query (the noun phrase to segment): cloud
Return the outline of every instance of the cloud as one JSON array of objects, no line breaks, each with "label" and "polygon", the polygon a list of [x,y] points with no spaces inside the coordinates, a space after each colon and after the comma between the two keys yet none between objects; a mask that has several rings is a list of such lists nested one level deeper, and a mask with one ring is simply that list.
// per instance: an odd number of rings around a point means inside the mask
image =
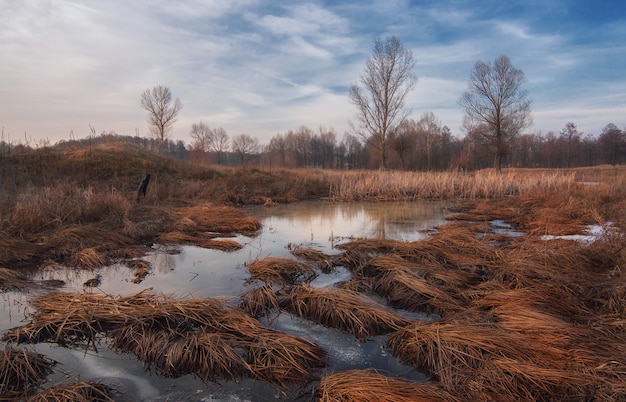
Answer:
[{"label": "cloud", "polygon": [[[257,0],[151,0],[98,2],[91,0],[4,0],[0,28],[0,54],[6,55],[0,64],[0,123],[7,132],[59,139],[66,138],[69,131],[88,133],[89,123],[99,130],[114,130],[124,134],[147,133],[144,111],[139,107],[140,92],[158,84],[169,86],[175,96],[184,104],[173,137],[188,141],[190,124],[202,119],[212,126],[222,126],[232,133],[246,132],[267,143],[273,134],[302,126],[332,125],[341,134],[355,115],[346,93],[350,85],[357,82],[372,48],[374,38],[394,34],[415,54],[418,84],[408,100],[417,117],[424,111],[432,111],[456,133],[463,114],[457,102],[476,60],[490,62],[503,53],[528,76],[527,90],[534,100],[535,129],[557,131],[578,112],[587,108],[594,113],[580,113],[592,126],[609,114],[626,106],[626,71],[618,67],[626,62],[623,22],[612,16],[610,21],[595,20],[593,27],[570,10],[569,3],[534,2],[529,5],[508,3],[444,1],[415,3],[407,0],[381,0],[328,2],[306,1],[272,2]],[[575,122],[584,127],[583,117]]]}]

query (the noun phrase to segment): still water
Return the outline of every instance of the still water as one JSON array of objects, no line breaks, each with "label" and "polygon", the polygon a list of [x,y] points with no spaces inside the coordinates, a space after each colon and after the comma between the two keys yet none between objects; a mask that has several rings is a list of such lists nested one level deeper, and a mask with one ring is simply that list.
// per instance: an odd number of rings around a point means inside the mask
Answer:
[{"label": "still water", "polygon": [[[132,283],[133,273],[127,266],[117,265],[90,272],[56,266],[46,267],[32,274],[31,279],[45,283],[61,280],[65,283],[59,290],[81,293],[85,281],[99,273],[103,279],[101,285],[92,291],[125,296],[147,289],[181,298],[196,297],[221,297],[235,301],[238,296],[249,289],[247,263],[270,256],[287,256],[291,247],[302,246],[333,255],[339,252],[335,246],[352,238],[387,238],[411,241],[426,237],[433,228],[445,223],[443,216],[444,204],[440,202],[417,201],[393,203],[336,203],[308,202],[270,207],[249,207],[244,212],[261,220],[264,228],[254,237],[239,236],[235,239],[245,246],[237,252],[224,252],[193,247],[174,249],[157,248],[144,259],[152,264],[152,272],[139,284]],[[129,355],[115,353],[103,347],[97,352],[62,348],[54,345],[40,344],[27,347],[62,363],[55,367],[55,373],[49,377],[49,384],[79,376],[82,381],[99,381],[118,389],[114,399],[122,401],[171,401],[178,400],[201,401],[259,401],[296,398],[307,389],[294,389],[285,394],[278,394],[274,388],[264,383],[252,380],[232,381],[219,384],[205,384],[192,376],[175,379],[162,378],[144,370],[144,366]],[[262,323],[282,331],[305,337],[319,344],[328,352],[327,372],[374,367],[381,371],[411,379],[422,379],[423,375],[400,363],[383,348],[386,336],[374,337],[361,344],[351,335],[282,313]],[[0,325],[2,331],[28,322],[28,298],[51,289],[43,286],[26,292],[1,292]],[[331,274],[318,276],[311,286],[331,286],[350,277],[350,272],[340,266]]]}]

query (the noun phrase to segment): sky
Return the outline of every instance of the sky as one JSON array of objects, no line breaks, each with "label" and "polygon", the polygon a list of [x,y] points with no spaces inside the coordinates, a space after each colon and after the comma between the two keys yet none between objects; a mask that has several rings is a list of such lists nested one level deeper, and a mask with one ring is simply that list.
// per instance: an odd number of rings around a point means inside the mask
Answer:
[{"label": "sky", "polygon": [[598,135],[609,122],[626,129],[626,3],[622,0],[469,0],[408,1],[398,0],[303,1],[231,0],[0,0],[0,125],[5,142],[39,144],[89,137],[91,126],[97,134],[113,131],[122,135],[148,136],[147,113],[139,104],[142,91],[163,84],[184,104],[169,138],[191,143],[191,124],[198,122],[225,129],[229,136],[248,134],[266,145],[274,135],[306,126],[314,130],[333,128],[340,140],[357,120],[356,109],[347,95],[351,85],[357,84],[376,39],[394,35],[414,54],[417,85],[405,100],[414,120],[430,111],[459,138],[463,137],[463,110],[458,100],[467,88],[471,70],[476,62],[492,63],[501,55],[507,55],[515,67],[524,71],[527,81],[524,87],[532,101],[532,125],[528,132],[560,132],[569,121],[576,124],[579,132]]}]

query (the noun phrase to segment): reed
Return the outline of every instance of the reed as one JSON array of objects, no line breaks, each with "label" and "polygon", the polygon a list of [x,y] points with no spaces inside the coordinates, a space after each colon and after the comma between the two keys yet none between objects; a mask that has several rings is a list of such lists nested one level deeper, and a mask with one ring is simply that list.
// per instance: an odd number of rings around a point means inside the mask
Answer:
[{"label": "reed", "polygon": [[294,284],[309,282],[317,276],[317,272],[308,265],[292,259],[283,257],[266,257],[266,258],[251,262],[248,266],[248,270],[253,279],[264,281],[271,284],[275,282],[293,285]]},{"label": "reed", "polygon": [[279,303],[282,308],[300,317],[312,320],[322,325],[344,331],[353,334],[359,341],[365,342],[369,336],[387,334],[409,323],[408,321],[393,311],[378,304],[356,292],[345,289],[321,288],[312,288],[304,284],[293,288],[290,292],[279,299]]},{"label": "reed", "polygon": [[413,402],[460,401],[456,397],[445,390],[437,384],[425,382],[412,382],[397,378],[388,377],[371,370],[350,370],[347,371],[329,374],[323,377],[316,388],[316,394],[319,401],[326,402],[375,402],[384,401]]},{"label": "reed", "polygon": [[349,201],[372,200],[381,201],[398,200],[433,199],[467,199],[471,200],[487,198],[501,198],[513,195],[519,195],[537,189],[568,189],[576,183],[574,174],[565,174],[557,172],[543,173],[524,172],[520,173],[511,172],[500,174],[492,171],[473,173],[429,172],[365,171],[351,171],[342,173],[341,182],[331,188],[330,197],[336,200]]}]

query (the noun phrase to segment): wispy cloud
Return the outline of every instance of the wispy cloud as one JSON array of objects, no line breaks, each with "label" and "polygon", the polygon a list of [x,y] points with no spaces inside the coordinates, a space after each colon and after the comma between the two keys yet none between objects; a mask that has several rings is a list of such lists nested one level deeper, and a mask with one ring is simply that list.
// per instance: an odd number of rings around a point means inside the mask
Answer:
[{"label": "wispy cloud", "polygon": [[424,2],[377,0],[334,2],[312,1],[271,2],[263,0],[177,0],[100,1],[90,0],[5,0],[0,18],[0,94],[0,125],[13,134],[27,132],[35,138],[65,139],[70,130],[86,134],[91,123],[98,130],[114,130],[124,134],[147,133],[144,111],[139,107],[139,95],[144,89],[160,84],[167,85],[184,104],[173,137],[189,141],[190,124],[201,119],[213,126],[224,126],[230,134],[245,132],[265,142],[274,134],[301,126],[333,126],[341,136],[356,113],[348,98],[346,89],[358,80],[375,37],[395,34],[415,54],[418,84],[408,100],[417,118],[423,111],[432,111],[459,136],[463,112],[456,101],[466,87],[472,65],[479,60],[490,62],[503,53],[528,76],[527,88],[532,99],[535,130],[559,130],[569,120],[590,131],[599,131],[608,121],[624,127],[624,119],[626,72],[621,66],[626,62],[624,17],[593,12],[593,22],[587,23],[584,13],[567,2],[462,2],[451,0]]}]

